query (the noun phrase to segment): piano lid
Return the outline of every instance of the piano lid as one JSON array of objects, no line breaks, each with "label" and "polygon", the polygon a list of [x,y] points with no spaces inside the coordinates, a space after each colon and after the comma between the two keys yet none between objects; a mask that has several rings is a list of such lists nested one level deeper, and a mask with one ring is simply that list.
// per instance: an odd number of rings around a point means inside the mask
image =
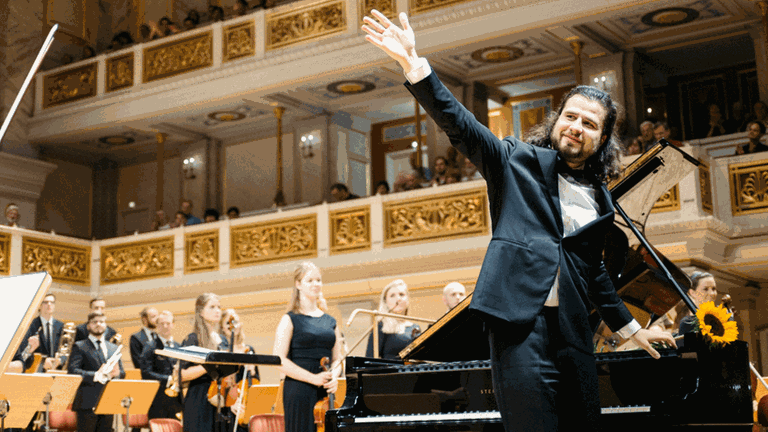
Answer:
[{"label": "piano lid", "polygon": [[[698,161],[664,139],[638,158],[624,170],[623,175],[608,185],[613,199],[617,201],[642,232],[648,216],[657,200],[699,165]],[[611,251],[613,245],[608,245],[606,252],[606,265],[620,295],[626,301],[646,311],[663,313],[679,301],[679,297],[658,272],[653,270],[655,263],[650,262],[638,251],[639,243],[621,218],[617,214],[615,227],[607,243],[614,242],[621,245],[619,252]],[[484,335],[482,319],[468,310],[472,294],[437,321],[398,354],[403,360],[442,361],[457,361],[486,360],[491,357],[487,339]],[[669,261],[663,258],[666,267],[671,269],[675,279],[682,283],[687,282],[687,276]]]}]

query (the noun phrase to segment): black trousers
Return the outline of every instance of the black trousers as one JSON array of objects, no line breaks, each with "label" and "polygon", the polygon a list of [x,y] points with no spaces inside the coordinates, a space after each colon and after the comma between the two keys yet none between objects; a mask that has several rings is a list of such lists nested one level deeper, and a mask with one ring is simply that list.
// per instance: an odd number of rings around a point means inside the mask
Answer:
[{"label": "black trousers", "polygon": [[531,431],[584,430],[598,430],[600,410],[596,368],[593,354],[579,351],[568,344],[561,335],[557,308],[545,307],[530,325],[518,325],[501,322],[495,322],[488,325],[493,385],[497,403],[506,432]]},{"label": "black trousers", "polygon": [[114,415],[96,415],[92,409],[82,409],[76,410],[77,422],[77,432],[111,432],[113,428]]}]

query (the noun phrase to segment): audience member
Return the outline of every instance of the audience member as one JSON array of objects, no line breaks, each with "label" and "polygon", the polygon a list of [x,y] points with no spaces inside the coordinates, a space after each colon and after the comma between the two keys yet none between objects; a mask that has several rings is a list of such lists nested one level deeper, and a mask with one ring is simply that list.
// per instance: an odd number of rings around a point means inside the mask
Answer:
[{"label": "audience member", "polygon": [[762,122],[756,121],[752,121],[747,124],[747,136],[749,140],[748,144],[741,145],[737,147],[735,153],[736,155],[749,154],[767,151],[768,150],[768,146],[764,144],[760,141],[766,131],[766,127]]},{"label": "audience member", "polygon": [[632,139],[632,141],[628,144],[626,148],[625,155],[629,156],[630,155],[638,155],[642,153],[642,145],[641,141],[639,137],[637,137]]},{"label": "audience member", "polygon": [[169,18],[164,16],[160,19],[158,23],[160,31],[162,35],[167,36],[178,33],[180,31],[173,22]]},{"label": "audience member", "polygon": [[422,178],[417,176],[416,173],[411,173],[401,172],[393,185],[393,192],[399,192],[408,191],[421,188]]},{"label": "audience member", "polygon": [[638,138],[640,141],[642,148],[642,152],[646,151],[655,144],[654,127],[653,122],[649,121],[645,121],[640,124],[640,128],[641,134]]},{"label": "audience member", "polygon": [[96,53],[93,47],[89,46],[85,46],[83,50],[84,54],[83,55],[83,59],[88,59],[92,58],[96,56]]},{"label": "audience member", "polygon": [[735,101],[732,106],[732,116],[727,120],[723,123],[727,134],[737,133],[746,130],[746,125],[747,121],[741,101]]},{"label": "audience member", "polygon": [[189,18],[193,20],[195,24],[195,25],[199,25],[201,20],[200,21],[200,16],[196,9],[192,9],[187,13],[187,18]]},{"label": "audience member", "polygon": [[435,159],[434,166],[434,176],[431,181],[429,185],[442,185],[446,184],[446,175],[448,167],[447,160],[444,156],[439,156]]},{"label": "audience member", "polygon": [[230,219],[236,219],[240,217],[240,212],[238,207],[234,206],[231,206],[227,211],[227,217]]},{"label": "audience member", "polygon": [[337,183],[331,186],[331,194],[334,198],[334,202],[338,202],[343,201],[360,198],[357,195],[350,193],[346,185],[341,183]]},{"label": "audience member", "polygon": [[465,158],[455,147],[451,146],[446,149],[446,161],[449,168],[454,168],[461,169]]},{"label": "audience member", "polygon": [[236,0],[233,10],[236,16],[243,16],[247,14],[248,12],[248,7],[249,9],[248,2],[245,0]]},{"label": "audience member", "polygon": [[462,181],[462,174],[460,170],[455,168],[448,168],[446,171],[445,180],[445,184],[451,184],[458,183]]},{"label": "audience member", "polygon": [[217,210],[212,208],[209,208],[205,210],[204,215],[204,222],[214,222],[219,220],[220,214]]},{"label": "audience member", "polygon": [[267,0],[255,0],[254,4],[252,8],[253,10],[265,9],[269,7]]},{"label": "audience member", "polygon": [[188,226],[198,224],[203,222],[199,219],[191,214],[193,206],[192,201],[187,199],[182,201],[180,210],[184,215],[186,219],[186,225]]},{"label": "audience member", "polygon": [[457,282],[451,282],[444,287],[442,299],[448,311],[452,310],[456,306],[463,300],[467,297],[466,289],[461,283]]},{"label": "audience member", "polygon": [[753,106],[753,115],[751,120],[758,121],[764,125],[768,127],[768,106],[761,101],[757,101]]},{"label": "audience member", "polygon": [[184,19],[183,23],[183,27],[185,31],[191,30],[195,29],[197,25],[193,19],[189,17],[188,17]]},{"label": "audience member", "polygon": [[10,227],[21,227],[17,224],[20,217],[19,208],[15,203],[9,203],[5,209],[5,216],[7,221],[6,225]]},{"label": "audience member", "polygon": [[175,228],[182,227],[187,225],[187,215],[183,212],[182,211],[178,211],[175,215],[175,217],[174,222],[170,224],[170,228]]},{"label": "audience member", "polygon": [[217,22],[222,21],[224,18],[224,13],[223,8],[214,5],[210,5],[208,10],[209,14],[210,21]]},{"label": "audience member", "polygon": [[141,42],[148,42],[160,38],[161,33],[157,23],[153,21],[149,21],[147,24],[143,24],[140,26],[139,33],[141,38]]},{"label": "audience member", "polygon": [[155,214],[155,218],[152,224],[152,231],[154,231],[170,229],[171,227],[164,210],[158,210]]},{"label": "audience member", "polygon": [[666,122],[657,122],[654,126],[654,137],[657,142],[662,138],[666,139],[669,143],[678,147],[682,147],[682,142],[675,140],[670,139],[671,134],[671,130],[669,126]]},{"label": "audience member", "polygon": [[462,169],[462,176],[461,181],[469,181],[481,179],[483,178],[475,165],[471,162],[469,158],[462,156],[464,159]]},{"label": "audience member", "polygon": [[431,179],[432,175],[431,171],[427,168],[422,166],[417,168],[417,154],[415,151],[409,155],[409,162],[412,169],[416,178],[419,183],[426,183]]},{"label": "audience member", "polygon": [[704,137],[708,138],[713,137],[721,136],[726,134],[725,128],[723,124],[723,120],[721,112],[719,106],[716,104],[710,104],[708,108],[709,110],[709,116],[708,129]]},{"label": "audience member", "polygon": [[385,195],[389,193],[390,192],[390,188],[388,183],[386,180],[382,180],[377,183],[375,189],[374,195]]},{"label": "audience member", "polygon": [[272,206],[273,209],[278,208],[280,208],[286,206],[286,200],[284,194],[282,190],[278,190],[275,195]]}]

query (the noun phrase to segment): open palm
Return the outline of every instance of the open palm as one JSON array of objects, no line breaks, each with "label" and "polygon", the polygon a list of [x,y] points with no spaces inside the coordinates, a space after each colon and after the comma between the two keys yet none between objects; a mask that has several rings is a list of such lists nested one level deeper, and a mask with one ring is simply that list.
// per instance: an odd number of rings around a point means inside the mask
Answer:
[{"label": "open palm", "polygon": [[402,12],[399,16],[400,21],[403,28],[396,26],[385,16],[380,12],[372,9],[371,14],[377,19],[375,20],[367,16],[363,18],[365,23],[361,28],[367,33],[366,40],[367,40],[387,53],[391,58],[399,62],[404,69],[409,70],[407,66],[411,64],[417,57],[415,50],[415,38],[413,30],[410,25],[406,14]]}]

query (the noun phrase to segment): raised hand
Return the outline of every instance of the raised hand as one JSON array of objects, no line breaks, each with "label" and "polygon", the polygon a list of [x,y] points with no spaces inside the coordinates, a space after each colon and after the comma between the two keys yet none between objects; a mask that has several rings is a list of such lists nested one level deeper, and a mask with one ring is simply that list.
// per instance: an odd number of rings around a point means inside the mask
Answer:
[{"label": "raised hand", "polygon": [[415,66],[416,59],[418,58],[415,48],[415,38],[413,30],[410,25],[406,13],[400,13],[399,18],[402,29],[395,25],[385,16],[380,12],[374,9],[370,13],[377,19],[375,20],[367,16],[362,19],[365,23],[361,28],[368,34],[365,39],[381,49],[402,66],[406,73],[410,72]]}]

